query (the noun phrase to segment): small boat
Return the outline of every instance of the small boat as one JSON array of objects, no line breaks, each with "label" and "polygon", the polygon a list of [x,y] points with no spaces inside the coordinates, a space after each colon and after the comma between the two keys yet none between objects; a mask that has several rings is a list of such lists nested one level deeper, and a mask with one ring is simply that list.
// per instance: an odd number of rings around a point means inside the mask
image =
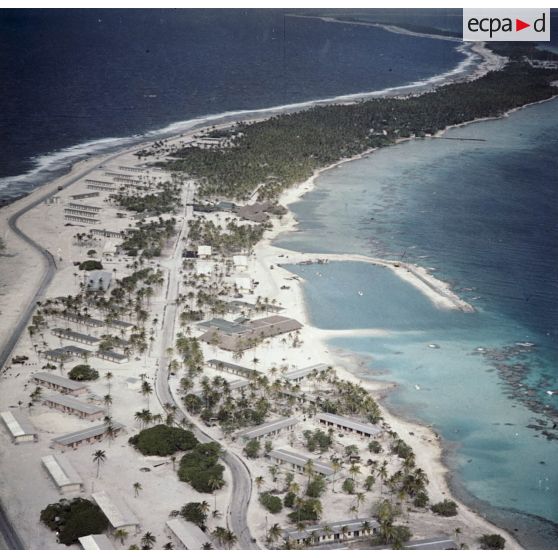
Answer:
[{"label": "small boat", "polygon": [[415,386],[414,386],[416,390],[420,390],[421,389],[419,385],[415,384]]},{"label": "small boat", "polygon": [[363,296],[363,292],[362,291],[358,291],[358,295],[361,296]]},{"label": "small boat", "polygon": [[427,346],[430,348],[435,349],[439,349],[440,347],[439,345],[432,343]]}]

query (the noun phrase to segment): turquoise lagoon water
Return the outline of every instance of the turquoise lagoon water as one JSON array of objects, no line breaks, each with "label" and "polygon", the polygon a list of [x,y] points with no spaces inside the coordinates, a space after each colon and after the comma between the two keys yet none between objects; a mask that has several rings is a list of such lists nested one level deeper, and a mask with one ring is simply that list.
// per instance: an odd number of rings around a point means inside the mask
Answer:
[{"label": "turquoise lagoon water", "polygon": [[555,433],[558,396],[546,393],[558,388],[557,362],[558,288],[558,237],[557,218],[558,103],[554,101],[520,110],[506,119],[479,123],[447,132],[446,139],[417,140],[389,148],[321,175],[314,191],[292,207],[299,221],[299,231],[281,236],[276,244],[301,251],[369,254],[404,259],[428,267],[478,309],[474,314],[438,310],[422,294],[388,270],[363,263],[349,262],[289,267],[303,278],[305,298],[313,324],[326,329],[383,328],[390,332],[379,338],[356,337],[332,339],[331,346],[344,352],[357,353],[365,363],[359,374],[398,383],[399,387],[388,395],[387,404],[398,412],[434,426],[446,444],[455,490],[489,517],[512,530],[530,548],[556,548],[558,540],[558,440],[548,439]]}]

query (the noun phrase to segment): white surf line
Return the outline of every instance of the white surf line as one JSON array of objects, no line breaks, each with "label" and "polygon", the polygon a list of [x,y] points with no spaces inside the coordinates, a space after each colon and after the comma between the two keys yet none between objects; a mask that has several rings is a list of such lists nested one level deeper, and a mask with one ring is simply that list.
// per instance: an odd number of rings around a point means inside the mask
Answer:
[{"label": "white surf line", "polygon": [[274,257],[276,265],[294,263],[325,263],[333,261],[352,261],[363,262],[384,267],[390,270],[403,280],[409,283],[430,299],[437,308],[444,309],[457,310],[468,313],[476,312],[474,307],[462,299],[452,291],[448,284],[434,277],[423,267],[410,263],[394,260],[390,260],[355,254],[301,253],[282,249],[278,251],[287,258]]}]

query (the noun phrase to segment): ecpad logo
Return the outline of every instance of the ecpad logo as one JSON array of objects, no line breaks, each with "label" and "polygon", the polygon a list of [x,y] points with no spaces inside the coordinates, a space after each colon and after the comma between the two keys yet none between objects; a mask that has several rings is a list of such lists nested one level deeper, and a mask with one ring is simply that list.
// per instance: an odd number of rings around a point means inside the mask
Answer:
[{"label": "ecpad logo", "polygon": [[550,41],[550,9],[474,9],[464,8],[463,13],[463,40],[468,41]]}]

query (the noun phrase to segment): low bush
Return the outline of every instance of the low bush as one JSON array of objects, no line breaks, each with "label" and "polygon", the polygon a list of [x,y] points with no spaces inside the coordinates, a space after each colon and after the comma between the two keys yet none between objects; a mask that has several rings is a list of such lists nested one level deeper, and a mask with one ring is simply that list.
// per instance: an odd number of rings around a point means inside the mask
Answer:
[{"label": "low bush", "polygon": [[109,524],[107,519],[98,506],[94,503],[86,499],[80,498],[76,498],[70,501],[63,499],[57,503],[51,504],[41,511],[40,516],[40,521],[53,531],[57,531],[59,542],[67,546],[77,543],[79,537],[95,534],[101,534],[108,528]]},{"label": "low bush", "polygon": [[481,536],[479,540],[481,544],[481,549],[486,550],[500,550],[504,549],[505,545],[505,538],[498,534],[486,534]]},{"label": "low bush", "polygon": [[456,502],[446,499],[443,501],[438,503],[431,506],[431,509],[435,514],[446,517],[449,517],[457,515],[457,506]]},{"label": "low bush", "polygon": [[181,481],[189,483],[196,491],[206,493],[211,493],[224,484],[223,473],[225,468],[218,462],[221,452],[220,445],[214,441],[213,443],[199,444],[191,451],[185,454],[181,459],[178,472],[178,476]]},{"label": "low bush", "polygon": [[283,507],[281,499],[277,496],[273,495],[268,492],[260,493],[259,499],[260,503],[271,513],[275,514],[281,512]]},{"label": "low bush", "polygon": [[197,439],[191,431],[176,427],[160,424],[142,431],[129,439],[129,443],[144,455],[151,455],[164,456],[171,455],[178,451],[186,451],[194,449],[198,443]]},{"label": "low bush", "polygon": [[85,260],[79,264],[79,270],[85,271],[102,270],[103,268],[102,264],[100,261],[94,260]]},{"label": "low bush", "polygon": [[99,374],[97,370],[86,364],[81,364],[83,365],[78,365],[72,368],[68,375],[69,378],[75,381],[90,381],[99,379]]}]

